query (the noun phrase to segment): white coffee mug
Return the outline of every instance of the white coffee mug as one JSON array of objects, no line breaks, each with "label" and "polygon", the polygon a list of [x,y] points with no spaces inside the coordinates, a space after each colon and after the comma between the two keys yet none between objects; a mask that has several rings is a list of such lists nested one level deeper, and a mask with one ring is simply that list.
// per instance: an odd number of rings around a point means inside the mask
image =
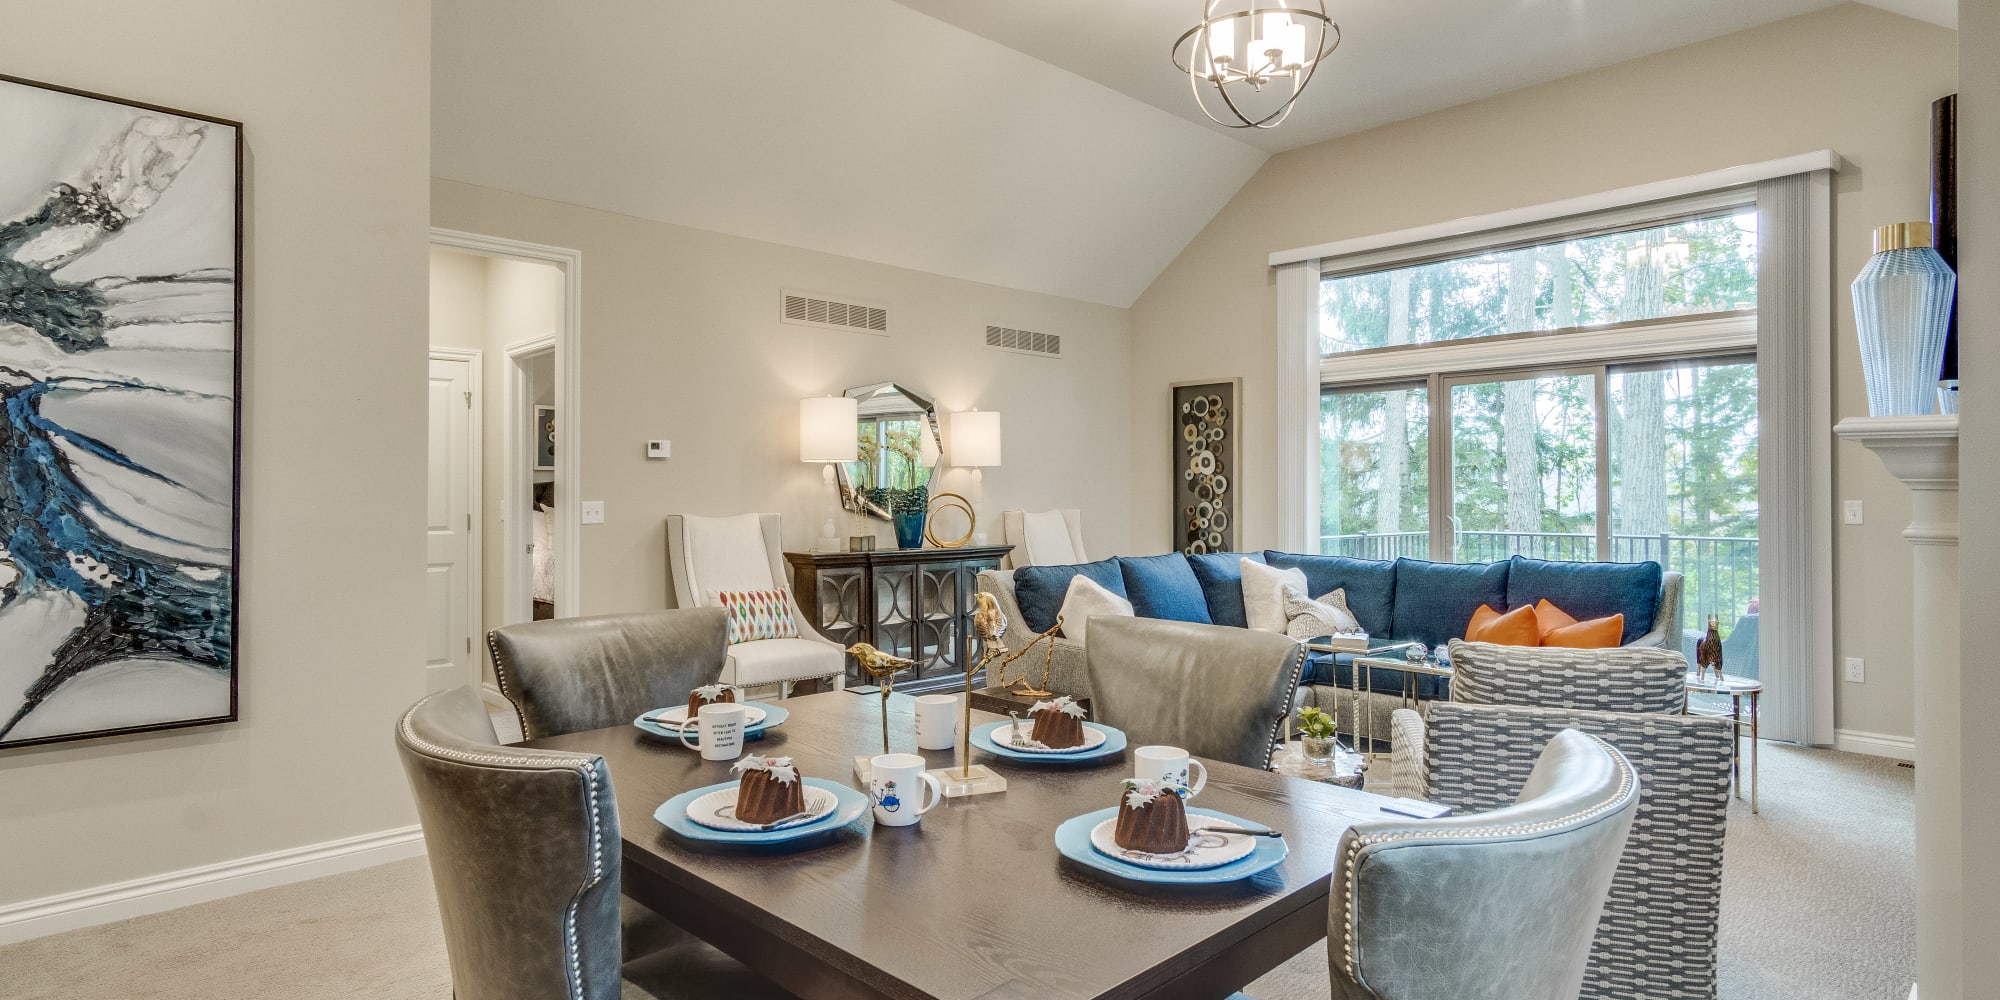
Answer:
[{"label": "white coffee mug", "polygon": [[[1136,778],[1143,780],[1169,781],[1188,789],[1188,799],[1197,796],[1206,783],[1206,770],[1200,761],[1192,759],[1186,750],[1169,746],[1141,746],[1134,753]],[[1195,780],[1190,782],[1191,772]]]},{"label": "white coffee mug", "polygon": [[694,726],[681,728],[678,735],[684,745],[692,748],[697,745],[689,740],[689,730],[697,731],[699,738],[699,750],[704,760],[733,761],[741,755],[745,740],[745,720],[748,710],[743,704],[712,702],[700,706]]},{"label": "white coffee mug", "polygon": [[[905,826],[917,823],[921,815],[936,806],[943,798],[942,786],[936,777],[925,771],[927,761],[917,754],[892,753],[874,756],[870,762],[869,791],[876,823],[885,826]],[[928,804],[919,806],[922,785],[927,785],[931,794]]]},{"label": "white coffee mug", "polygon": [[917,746],[924,750],[950,750],[956,745],[959,714],[959,695],[926,694],[915,698],[915,717]]}]

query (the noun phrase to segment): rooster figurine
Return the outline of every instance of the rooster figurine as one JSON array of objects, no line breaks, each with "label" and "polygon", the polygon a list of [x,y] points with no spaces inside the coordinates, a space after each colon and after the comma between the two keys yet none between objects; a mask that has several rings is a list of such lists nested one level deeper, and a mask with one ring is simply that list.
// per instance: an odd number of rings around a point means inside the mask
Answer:
[{"label": "rooster figurine", "polygon": [[883,728],[883,753],[889,753],[889,734],[887,706],[893,683],[893,675],[917,665],[914,660],[898,657],[882,652],[869,643],[854,643],[846,649],[846,653],[853,656],[864,672],[877,680],[881,697],[881,708]]},{"label": "rooster figurine", "polygon": [[1696,645],[1696,679],[1701,681],[1708,669],[1713,668],[1717,682],[1721,682],[1723,675],[1723,649],[1719,631],[1718,617],[1712,613],[1708,618],[1708,632]]}]

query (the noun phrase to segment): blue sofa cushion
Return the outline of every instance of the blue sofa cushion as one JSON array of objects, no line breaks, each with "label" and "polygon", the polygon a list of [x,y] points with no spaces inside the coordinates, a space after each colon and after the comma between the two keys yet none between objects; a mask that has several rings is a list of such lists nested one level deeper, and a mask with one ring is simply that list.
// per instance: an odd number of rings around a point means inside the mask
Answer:
[{"label": "blue sofa cushion", "polygon": [[1247,557],[1259,563],[1267,562],[1263,554],[1253,552],[1192,554],[1185,557],[1200,584],[1212,625],[1248,628],[1247,617],[1243,601],[1240,560]]},{"label": "blue sofa cushion", "polygon": [[1122,597],[1128,597],[1118,559],[1112,558],[1086,564],[1020,567],[1014,574],[1016,598],[1028,629],[1037,634],[1046,631],[1053,626],[1060,612],[1071,578],[1081,574]]},{"label": "blue sofa cushion", "polygon": [[1628,644],[1651,631],[1661,593],[1663,570],[1657,562],[1621,563],[1548,561],[1517,556],[1512,559],[1507,582],[1507,599],[1510,607],[1531,605],[1544,598],[1579,621],[1622,614],[1625,620],[1621,644]]},{"label": "blue sofa cushion", "polygon": [[1399,558],[1395,563],[1396,574],[1394,619],[1391,635],[1398,640],[1416,640],[1434,647],[1455,638],[1462,638],[1474,612],[1482,603],[1502,612],[1508,611],[1507,592],[1510,566],[1509,562],[1457,564]]},{"label": "blue sofa cushion", "polygon": [[1185,555],[1178,551],[1150,557],[1121,557],[1117,560],[1122,573],[1127,598],[1132,602],[1136,616],[1141,617],[1207,624],[1212,624],[1204,592]]},{"label": "blue sofa cushion", "polygon": [[1345,589],[1346,605],[1369,636],[1387,638],[1391,633],[1396,585],[1396,563],[1386,560],[1370,560],[1339,556],[1297,554],[1268,550],[1264,553],[1267,564],[1282,569],[1298,568],[1303,571],[1309,583],[1309,596],[1317,598],[1337,589]]}]

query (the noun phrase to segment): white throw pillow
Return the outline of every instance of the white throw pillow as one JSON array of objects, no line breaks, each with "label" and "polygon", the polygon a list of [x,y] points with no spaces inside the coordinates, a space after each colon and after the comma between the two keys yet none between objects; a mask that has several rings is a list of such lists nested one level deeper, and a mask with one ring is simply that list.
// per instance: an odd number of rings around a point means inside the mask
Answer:
[{"label": "white throw pillow", "polygon": [[1288,625],[1286,633],[1289,637],[1302,641],[1338,634],[1359,632],[1360,628],[1358,621],[1347,607],[1344,589],[1337,589],[1317,599],[1309,598],[1300,589],[1287,585],[1283,589]]},{"label": "white throw pillow", "polygon": [[1288,584],[1304,594],[1309,585],[1303,571],[1296,568],[1281,570],[1248,558],[1241,558],[1240,562],[1245,610],[1248,627],[1253,630],[1285,634],[1289,620],[1285,612],[1283,588]]},{"label": "white throw pillow", "polygon": [[1130,617],[1134,615],[1133,605],[1129,601],[1088,577],[1080,574],[1072,577],[1059,613],[1063,617],[1063,637],[1084,645],[1088,618],[1094,615],[1113,615]]}]

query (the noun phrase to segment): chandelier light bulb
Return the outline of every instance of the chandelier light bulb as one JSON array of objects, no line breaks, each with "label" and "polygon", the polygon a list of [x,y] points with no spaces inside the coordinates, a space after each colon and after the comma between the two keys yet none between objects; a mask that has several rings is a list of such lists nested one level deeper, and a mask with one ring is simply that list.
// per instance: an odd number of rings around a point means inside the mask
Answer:
[{"label": "chandelier light bulb", "polygon": [[1212,76],[1234,61],[1235,39],[1235,25],[1233,20],[1226,20],[1208,25],[1206,30],[1208,59],[1215,68]]},{"label": "chandelier light bulb", "polygon": [[1277,68],[1285,66],[1285,44],[1292,22],[1288,14],[1281,11],[1261,14],[1261,37],[1255,46],[1254,58],[1250,60],[1258,69],[1267,65]]}]

